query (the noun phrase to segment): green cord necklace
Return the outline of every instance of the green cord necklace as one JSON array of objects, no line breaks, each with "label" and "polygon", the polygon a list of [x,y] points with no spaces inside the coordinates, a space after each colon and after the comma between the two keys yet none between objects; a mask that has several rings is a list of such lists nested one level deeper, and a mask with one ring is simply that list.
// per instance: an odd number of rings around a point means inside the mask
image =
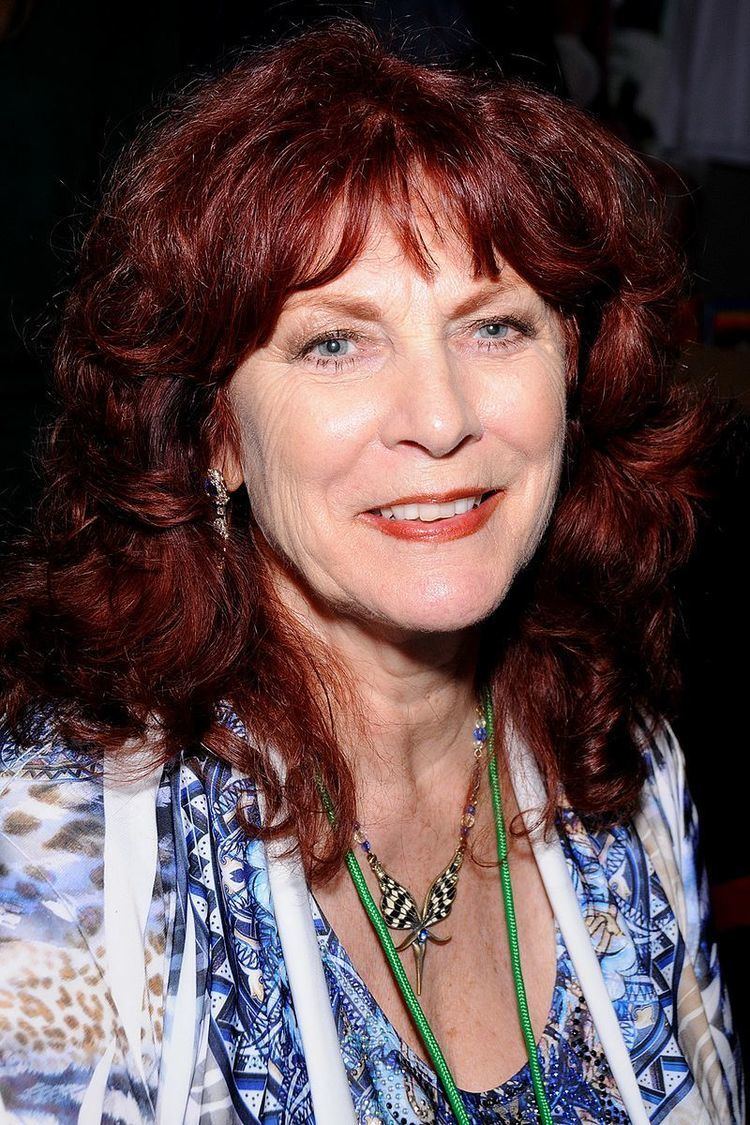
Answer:
[{"label": "green cord necklace", "polygon": [[[532,1083],[540,1120],[545,1125],[552,1125],[552,1118],[545,1092],[528,1006],[521,965],[518,935],[508,858],[508,849],[494,746],[494,712],[490,690],[485,689],[482,699],[487,733],[489,777],[495,823],[501,886],[518,1012],[526,1048]],[[395,979],[445,1091],[446,1097],[459,1125],[472,1125],[450,1070],[419,1002],[412,988],[385,921],[373,899],[361,868],[351,848],[345,859],[350,876],[381,944]],[[335,813],[330,796],[319,776],[317,783],[329,822],[335,823]]]}]

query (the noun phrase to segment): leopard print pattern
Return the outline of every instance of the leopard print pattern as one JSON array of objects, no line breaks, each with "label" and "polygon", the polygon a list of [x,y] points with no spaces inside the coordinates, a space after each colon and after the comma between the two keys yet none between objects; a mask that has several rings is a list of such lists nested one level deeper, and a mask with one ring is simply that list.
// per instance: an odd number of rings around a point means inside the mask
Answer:
[{"label": "leopard print pattern", "polygon": [[[158,866],[144,938],[146,975],[140,1033],[140,1058],[134,1058],[108,986],[102,901],[104,838],[103,774],[100,764],[60,743],[48,721],[29,750],[20,746],[0,726],[0,1052],[0,1105],[4,1121],[77,1122],[82,1096],[98,1064],[109,1068],[101,1120],[134,1125],[153,1119],[158,1077],[159,1049],[166,1000],[168,909]],[[39,1093],[29,1117],[29,1085],[36,1080]],[[45,1102],[44,1090],[55,1089],[54,1106]],[[13,1111],[23,1105],[23,1119]]]}]

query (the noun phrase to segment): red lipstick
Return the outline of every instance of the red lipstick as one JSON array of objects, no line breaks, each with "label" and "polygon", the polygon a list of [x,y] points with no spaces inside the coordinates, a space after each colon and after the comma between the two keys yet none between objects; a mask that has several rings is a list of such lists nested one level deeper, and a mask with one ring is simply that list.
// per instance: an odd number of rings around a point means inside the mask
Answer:
[{"label": "red lipstick", "polygon": [[466,486],[441,493],[417,494],[385,501],[377,508],[400,506],[408,504],[448,503],[466,497],[478,495],[488,495],[490,490],[486,488]]},{"label": "red lipstick", "polygon": [[[399,520],[385,517],[375,512],[365,512],[360,517],[379,531],[398,539],[404,540],[437,543],[447,542],[473,534],[487,522],[504,494],[504,490],[498,490],[484,498],[478,506],[462,514],[428,523],[417,520]],[[411,503],[444,503],[469,495],[465,490],[443,494],[439,498],[434,495],[421,497],[412,497],[392,502],[388,505]]]}]

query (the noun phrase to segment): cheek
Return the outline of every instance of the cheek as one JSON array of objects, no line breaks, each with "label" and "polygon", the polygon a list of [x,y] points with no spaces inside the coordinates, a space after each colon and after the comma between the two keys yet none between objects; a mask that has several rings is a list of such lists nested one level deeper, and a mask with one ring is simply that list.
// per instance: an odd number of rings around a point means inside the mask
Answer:
[{"label": "cheek", "polygon": [[303,388],[288,381],[266,376],[257,372],[253,385],[246,381],[237,395],[235,410],[241,433],[244,470],[251,501],[259,518],[264,513],[278,516],[278,508],[294,504],[296,511],[311,505],[319,509],[324,495],[326,504],[342,490],[351,490],[362,451],[371,439],[377,416],[376,404],[369,397],[343,385],[335,388],[317,384]]},{"label": "cheek", "polygon": [[275,395],[262,377],[263,372],[246,366],[237,372],[230,387],[230,401],[239,432],[241,448],[242,471],[254,517],[269,538],[276,539],[274,525],[278,522],[277,507],[285,507],[289,489],[283,478],[285,468],[291,465],[293,453],[297,444],[293,427],[289,426],[290,415],[284,408],[284,397],[280,388]]},{"label": "cheek", "polygon": [[564,371],[561,364],[551,369],[545,364],[542,368],[522,371],[495,401],[493,428],[495,433],[507,446],[515,451],[520,461],[539,463],[558,460],[565,433],[566,409]]},{"label": "cheek", "polygon": [[280,479],[289,472],[293,474],[296,462],[304,462],[308,456],[310,429],[303,424],[299,412],[292,407],[290,388],[281,380],[271,378],[260,363],[257,370],[240,370],[236,378],[232,403],[240,430],[245,477],[251,497],[259,498],[265,483],[271,492]]}]

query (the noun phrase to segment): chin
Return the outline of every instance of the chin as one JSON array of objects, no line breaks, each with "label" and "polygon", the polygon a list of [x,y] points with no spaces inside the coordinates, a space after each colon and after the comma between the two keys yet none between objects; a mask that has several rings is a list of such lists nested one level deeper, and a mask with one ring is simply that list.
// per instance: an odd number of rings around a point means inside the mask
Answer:
[{"label": "chin", "polygon": [[485,577],[483,581],[473,581],[466,579],[458,585],[453,581],[441,581],[435,578],[423,583],[413,592],[403,586],[399,589],[395,583],[392,589],[393,601],[378,606],[377,616],[383,621],[388,621],[393,627],[412,632],[453,633],[472,628],[490,616],[501,603],[510,583],[489,583]]}]

